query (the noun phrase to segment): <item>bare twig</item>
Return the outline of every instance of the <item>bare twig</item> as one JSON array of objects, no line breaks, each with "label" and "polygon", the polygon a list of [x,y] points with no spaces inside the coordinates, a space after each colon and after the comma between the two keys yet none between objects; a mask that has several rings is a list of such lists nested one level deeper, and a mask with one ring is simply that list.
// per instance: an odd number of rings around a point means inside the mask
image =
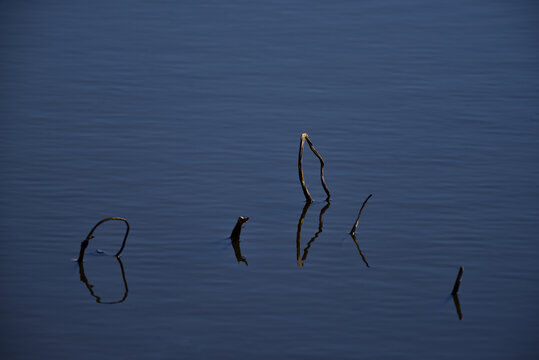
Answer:
[{"label": "bare twig", "polygon": [[355,223],[350,232],[351,235],[354,235],[356,231],[362,211],[365,206],[367,202],[372,196],[372,194],[370,194],[364,201],[360,209]]},{"label": "bare twig", "polygon": [[305,139],[306,139],[313,153],[317,156],[320,161],[321,169],[320,167],[320,172],[321,182],[325,192],[326,192],[327,196],[326,201],[329,201],[330,197],[330,192],[325,182],[324,175],[324,160],[314,147],[313,143],[312,143],[307,134],[306,135]]},{"label": "bare twig", "polygon": [[300,146],[298,160],[298,166],[299,178],[302,188],[304,194],[307,202],[311,202],[313,201],[305,183],[302,166],[302,158],[305,139],[306,140],[311,150],[318,158],[320,162],[321,167],[320,171],[321,181],[323,188],[327,195],[326,201],[330,200],[330,192],[325,182],[324,175],[324,160],[314,147],[313,143],[309,138],[307,133],[302,133],[300,141]]},{"label": "bare twig", "polygon": [[463,266],[461,266],[458,273],[453,289],[451,293],[455,296],[458,292],[461,282],[463,274]]},{"label": "bare twig", "polygon": [[130,228],[129,224],[126,219],[119,217],[108,217],[100,221],[95,225],[87,236],[86,239],[81,242],[81,246],[79,256],[77,260],[78,264],[82,262],[84,257],[84,253],[89,244],[89,240],[93,238],[93,233],[99,225],[107,221],[113,220],[117,220],[125,222],[126,226],[126,232],[120,249],[115,255],[117,258],[123,250],[125,246],[128,235]]}]

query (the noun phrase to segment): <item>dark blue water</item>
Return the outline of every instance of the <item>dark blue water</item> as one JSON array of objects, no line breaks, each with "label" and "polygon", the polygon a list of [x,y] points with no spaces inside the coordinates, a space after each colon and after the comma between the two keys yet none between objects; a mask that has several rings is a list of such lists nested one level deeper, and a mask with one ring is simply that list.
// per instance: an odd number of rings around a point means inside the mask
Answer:
[{"label": "dark blue water", "polygon": [[[4,359],[71,358],[262,359],[534,359],[538,357],[539,315],[539,92],[538,5],[532,1],[274,2],[76,1],[23,2],[7,1],[0,4],[0,232],[1,354]],[[307,132],[325,161],[325,177],[332,194],[329,208],[318,177],[319,163],[307,147],[303,158],[306,181],[315,202],[307,208],[299,234],[305,202],[298,179],[297,158],[301,132]],[[81,270],[72,260],[94,223],[110,215],[127,218],[132,228],[119,263],[113,255],[121,244],[125,227],[119,222],[107,222],[96,230]],[[241,233],[240,252],[249,265],[238,261],[228,238],[239,216],[251,217]],[[466,268],[459,293],[461,320],[450,294],[459,266]],[[356,245],[349,233],[364,198],[373,193],[360,218]]]}]

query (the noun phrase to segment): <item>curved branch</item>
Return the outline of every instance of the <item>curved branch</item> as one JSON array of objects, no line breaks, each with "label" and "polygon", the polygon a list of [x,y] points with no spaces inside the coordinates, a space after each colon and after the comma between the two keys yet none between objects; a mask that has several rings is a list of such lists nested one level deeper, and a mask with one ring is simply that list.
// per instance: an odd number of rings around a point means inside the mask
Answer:
[{"label": "curved branch", "polygon": [[330,192],[326,184],[324,177],[324,161],[320,154],[316,150],[312,142],[309,138],[307,133],[302,133],[300,141],[300,146],[298,158],[298,168],[299,178],[302,188],[304,194],[307,202],[313,202],[312,198],[307,188],[304,178],[302,167],[302,160],[304,143],[306,139],[311,150],[319,160],[321,165],[320,172],[321,182],[324,189],[327,195],[326,201],[329,201],[330,197]]},{"label": "curved branch", "polygon": [[126,226],[126,232],[120,249],[115,255],[117,258],[123,250],[125,246],[128,235],[130,228],[129,224],[126,219],[119,217],[109,217],[99,221],[91,230],[87,236],[86,239],[81,242],[81,246],[79,256],[77,260],[78,264],[82,262],[84,257],[84,253],[89,244],[89,240],[93,238],[93,233],[99,225],[107,221],[116,220],[125,222]]},{"label": "curved branch", "polygon": [[330,192],[325,182],[324,175],[324,161],[320,154],[317,152],[307,134],[304,135],[306,135],[306,139],[313,153],[317,156],[320,161],[321,168],[320,169],[321,182],[325,192],[326,192],[327,196],[326,201],[329,201],[330,197]]},{"label": "curved branch", "polygon": [[308,136],[307,133],[303,133],[301,136],[299,153],[298,160],[298,166],[299,178],[302,188],[304,194],[307,202],[309,203],[313,201],[311,196],[306,186],[306,184],[304,178],[302,167],[302,159],[304,144],[305,138]]}]

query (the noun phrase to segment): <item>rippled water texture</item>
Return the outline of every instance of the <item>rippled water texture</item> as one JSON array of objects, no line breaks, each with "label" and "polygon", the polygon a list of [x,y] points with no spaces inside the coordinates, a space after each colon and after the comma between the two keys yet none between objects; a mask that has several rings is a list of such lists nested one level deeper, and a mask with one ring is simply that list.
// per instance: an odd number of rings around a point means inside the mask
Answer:
[{"label": "rippled water texture", "polygon": [[[242,1],[96,1],[3,2],[0,6],[0,261],[1,321],[0,354],[3,359],[153,359],[534,359],[538,358],[539,232],[539,144],[538,5],[529,1],[435,1],[380,2],[274,1],[265,3]],[[297,160],[300,136],[305,131],[325,161],[325,178],[332,195],[329,204],[319,180],[319,162],[307,146],[303,154],[305,180],[315,201],[307,207],[298,178]],[[126,229],[121,221],[107,221],[96,229],[81,266],[75,262],[81,243],[99,220],[111,216],[127,218],[131,229],[120,261],[115,258]],[[465,267],[457,305],[450,295],[459,267]],[[249,217],[237,242],[229,238],[239,216]],[[364,200],[370,193],[354,238],[349,233]]]}]

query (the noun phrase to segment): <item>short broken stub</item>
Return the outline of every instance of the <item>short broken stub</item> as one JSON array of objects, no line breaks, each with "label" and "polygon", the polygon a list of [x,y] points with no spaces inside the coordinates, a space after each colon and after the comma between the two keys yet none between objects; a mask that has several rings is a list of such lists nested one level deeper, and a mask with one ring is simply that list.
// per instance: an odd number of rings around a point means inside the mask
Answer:
[{"label": "short broken stub", "polygon": [[236,224],[232,232],[230,237],[231,241],[234,251],[238,263],[243,262],[248,267],[248,263],[246,258],[242,255],[240,245],[240,236],[242,225],[248,221],[250,217],[241,217],[241,215],[238,219]]},{"label": "short broken stub", "polygon": [[242,225],[248,221],[249,219],[249,217],[245,217],[239,216],[236,224],[230,236],[233,241],[235,240],[239,240],[240,235],[242,227]]},{"label": "short broken stub", "polygon": [[90,239],[94,238],[93,234],[97,227],[103,223],[108,221],[113,220],[123,221],[126,225],[126,230],[122,244],[120,250],[114,256],[118,257],[124,249],[129,232],[130,228],[128,221],[126,219],[119,217],[109,217],[99,221],[91,230],[87,236],[86,239],[81,242],[81,246],[79,256],[77,260],[78,263],[82,263],[83,261],[85,251],[89,244]]}]

